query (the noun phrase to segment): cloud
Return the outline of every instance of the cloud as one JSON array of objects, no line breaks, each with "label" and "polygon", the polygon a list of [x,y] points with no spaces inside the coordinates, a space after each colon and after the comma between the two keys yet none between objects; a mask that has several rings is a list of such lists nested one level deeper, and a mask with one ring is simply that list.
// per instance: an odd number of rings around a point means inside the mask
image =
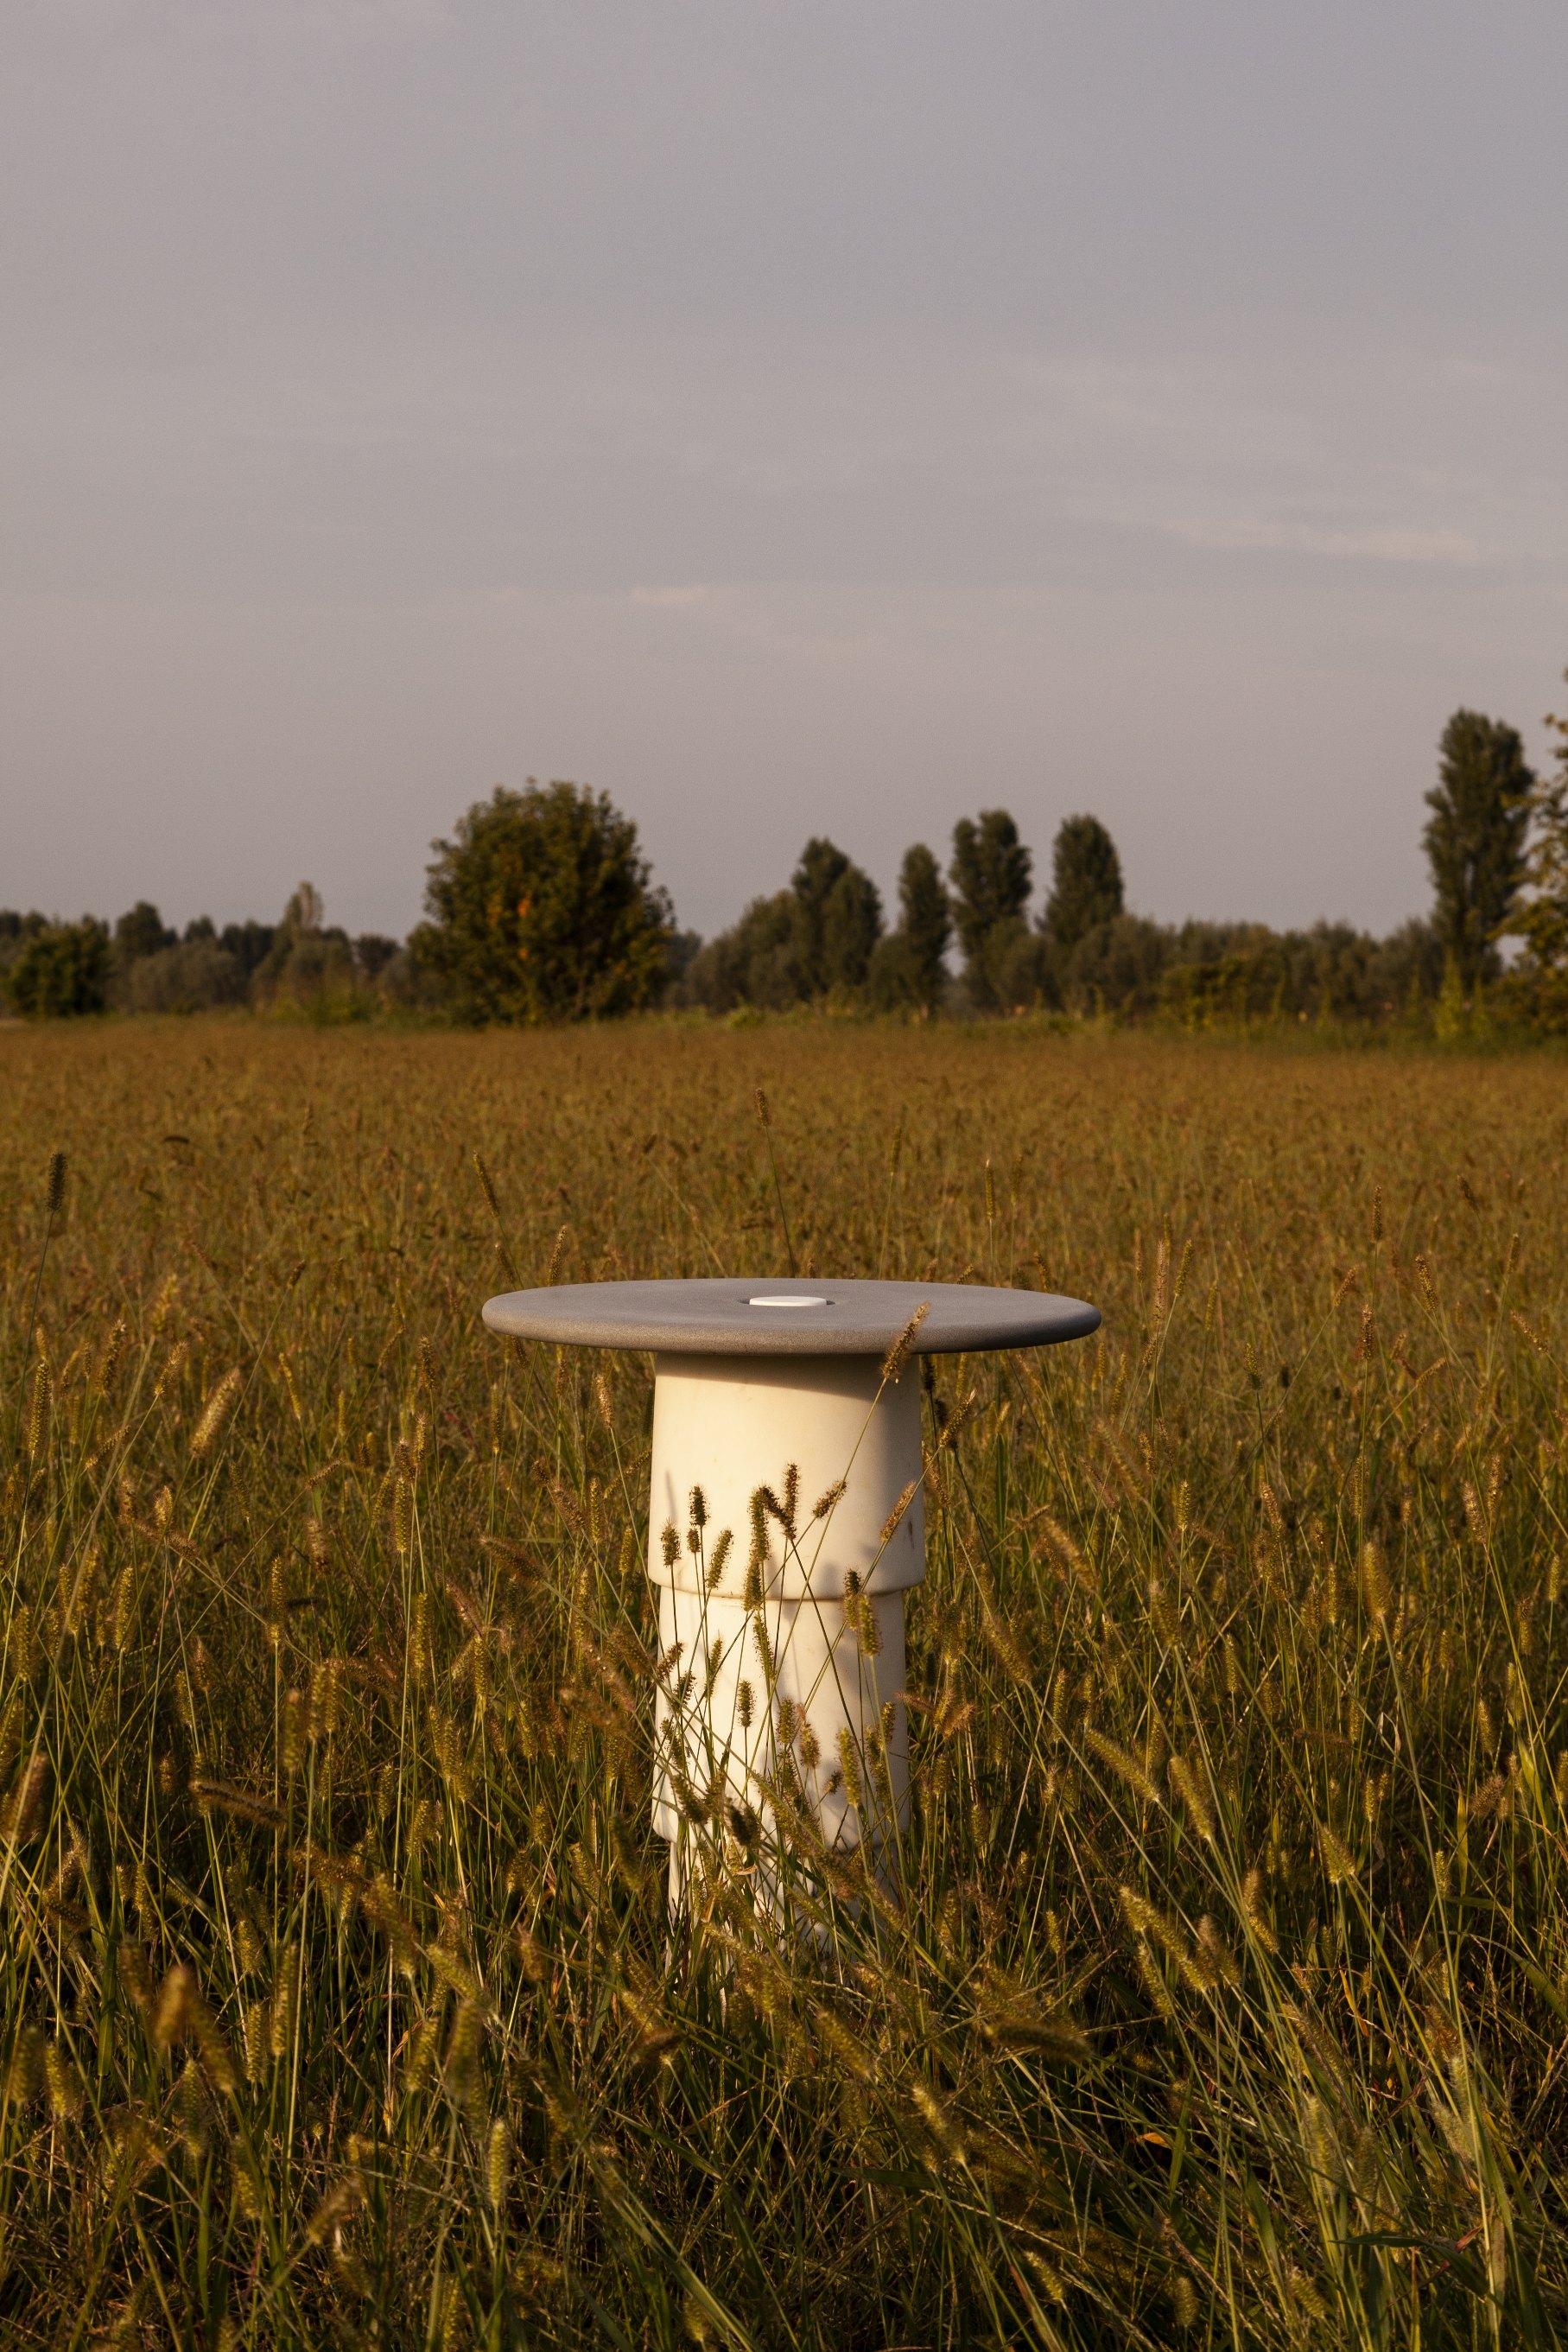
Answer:
[{"label": "cloud", "polygon": [[251,47],[258,42],[311,38],[357,45],[447,32],[455,26],[449,0],[258,0],[258,5],[244,5],[244,0],[63,0],[70,17],[114,30],[149,27],[175,37],[191,32],[205,39],[233,39]]},{"label": "cloud", "polygon": [[704,583],[684,585],[634,586],[631,593],[631,601],[637,605],[664,609],[694,607],[708,601],[711,591]]},{"label": "cloud", "polygon": [[1283,551],[1350,561],[1420,565],[1468,566],[1484,562],[1482,551],[1470,537],[1454,530],[1400,528],[1332,530],[1312,525],[1250,519],[1166,521],[1160,527],[1166,534],[1191,545],[1228,551]]}]

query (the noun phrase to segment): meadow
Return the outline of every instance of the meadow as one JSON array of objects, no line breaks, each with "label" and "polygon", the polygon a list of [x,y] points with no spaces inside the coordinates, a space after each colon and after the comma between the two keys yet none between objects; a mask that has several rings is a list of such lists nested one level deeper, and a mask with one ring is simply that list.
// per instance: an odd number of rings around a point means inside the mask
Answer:
[{"label": "meadow", "polygon": [[[1568,1073],[1561,1060],[822,1022],[467,1035],[296,1029],[246,1021],[0,1030],[0,1321],[5,1586],[0,1697],[0,2341],[7,2347],[745,2347],[1548,2345],[1568,2334]],[[927,1412],[928,1577],[910,1607],[914,1810],[889,1885],[821,1855],[810,1935],[753,1902],[754,1858],[721,1819],[690,1916],[672,1934],[649,1815],[654,1617],[643,1567],[649,1363],[500,1343],[477,1320],[489,1291],[560,1277],[787,1271],[1046,1286],[1097,1301],[1103,1333],[1047,1355],[937,1361]]]}]

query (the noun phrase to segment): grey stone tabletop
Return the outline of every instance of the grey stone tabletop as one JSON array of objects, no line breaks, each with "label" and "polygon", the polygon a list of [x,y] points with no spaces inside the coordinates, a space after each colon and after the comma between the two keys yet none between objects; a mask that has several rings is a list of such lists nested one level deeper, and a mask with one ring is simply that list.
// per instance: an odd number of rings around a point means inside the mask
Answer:
[{"label": "grey stone tabletop", "polygon": [[740,1276],[564,1285],[502,1294],[486,1302],[483,1321],[496,1333],[542,1341],[681,1354],[753,1356],[881,1355],[893,1347],[922,1304],[929,1309],[912,1342],[915,1353],[956,1353],[1050,1345],[1087,1336],[1102,1323],[1099,1310],[1082,1300],[1050,1293],[963,1284]]}]

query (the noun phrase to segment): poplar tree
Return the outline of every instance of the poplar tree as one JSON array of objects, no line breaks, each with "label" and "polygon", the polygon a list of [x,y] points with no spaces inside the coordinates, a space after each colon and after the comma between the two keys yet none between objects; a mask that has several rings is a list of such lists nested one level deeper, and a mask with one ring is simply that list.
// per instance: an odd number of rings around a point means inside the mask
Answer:
[{"label": "poplar tree", "polygon": [[1497,939],[1507,924],[1524,877],[1524,851],[1533,780],[1517,730],[1482,714],[1460,709],[1449,719],[1440,740],[1438,782],[1425,797],[1431,814],[1422,835],[1435,887],[1434,924],[1444,950],[1467,995],[1498,971]]},{"label": "poplar tree", "polygon": [[867,976],[873,1002],[884,1010],[915,1007],[928,1013],[941,1002],[946,984],[945,956],[953,930],[951,905],[936,858],[925,845],[916,843],[904,855],[899,878],[900,919],[897,927],[881,940]]},{"label": "poplar tree", "polygon": [[1052,851],[1052,887],[1040,925],[1060,956],[1066,956],[1089,931],[1122,914],[1125,908],[1121,860],[1107,828],[1092,814],[1079,814],[1065,819],[1057,832]]},{"label": "poplar tree", "polygon": [[790,883],[795,900],[796,951],[802,993],[816,999],[836,990],[855,990],[862,986],[883,929],[880,894],[871,877],[830,840],[816,836],[807,842]]},{"label": "poplar tree", "polygon": [[1542,779],[1532,787],[1529,807],[1531,833],[1522,879],[1529,894],[1516,908],[1507,929],[1523,943],[1521,977],[1535,993],[1538,1012],[1560,1018],[1568,1014],[1568,718],[1549,713],[1545,724],[1557,739],[1553,757],[1555,775]]},{"label": "poplar tree", "polygon": [[965,960],[965,979],[974,1002],[985,1007],[998,1003],[997,975],[1000,963],[1016,943],[1030,892],[1032,862],[1009,813],[998,809],[980,812],[977,819],[961,818],[955,826],[949,875],[953,897],[953,918]]},{"label": "poplar tree", "polygon": [[952,908],[936,856],[924,843],[916,843],[905,853],[899,877],[900,932],[906,944],[911,989],[915,1001],[929,1010],[940,1001],[946,981],[945,955],[953,935]]}]

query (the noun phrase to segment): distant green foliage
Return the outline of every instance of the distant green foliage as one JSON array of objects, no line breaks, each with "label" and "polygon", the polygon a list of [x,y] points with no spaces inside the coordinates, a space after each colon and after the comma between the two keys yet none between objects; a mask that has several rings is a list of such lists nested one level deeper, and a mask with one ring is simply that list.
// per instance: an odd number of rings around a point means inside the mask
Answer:
[{"label": "distant green foliage", "polygon": [[1537,1024],[1553,1030],[1568,1030],[1568,718],[1549,714],[1545,723],[1556,739],[1553,758],[1554,774],[1535,782],[1530,798],[1531,842],[1522,877],[1528,895],[1516,908],[1507,930],[1522,942],[1523,952],[1517,971],[1510,977],[1512,1000]]},{"label": "distant green foliage", "polygon": [[[1435,885],[1433,910],[1381,939],[1340,922],[1286,931],[1248,920],[1162,922],[1128,910],[1121,856],[1104,823],[1082,811],[1056,826],[1049,893],[1031,917],[1033,856],[1009,810],[991,807],[956,823],[947,875],[924,842],[904,852],[891,930],[875,879],[827,835],[807,839],[787,887],[754,898],[734,923],[707,940],[680,930],[639,849],[636,827],[602,794],[563,782],[496,793],[470,807],[427,868],[426,919],[406,941],[327,925],[319,892],[302,883],[278,922],[214,923],[199,916],[178,940],[153,902],[141,899],[116,921],[107,970],[99,970],[108,932],[0,908],[0,1000],[17,1007],[193,1011],[234,1004],[318,1022],[396,1014],[537,1024],[597,1018],[664,1005],[724,1015],[819,1008],[925,1018],[938,1011],[1162,1023],[1190,1029],[1277,1022],[1371,1023],[1470,1045],[1526,1030],[1568,1034],[1568,719],[1547,718],[1556,738],[1553,777],[1538,783],[1512,726],[1464,709],[1447,722],[1422,836]],[[1498,942],[1510,937],[1521,950],[1505,971]]]},{"label": "distant green foliage", "polygon": [[47,919],[37,909],[25,914],[16,909],[0,908],[0,1003],[7,1003],[6,976],[26,943],[36,933],[47,928]]},{"label": "distant green foliage", "polygon": [[950,873],[953,917],[965,962],[965,981],[972,1002],[980,1009],[996,1009],[1008,1003],[1000,983],[1007,959],[1016,950],[1016,928],[1021,926],[1031,887],[1032,856],[1020,840],[1015,821],[1006,810],[983,810],[976,819],[961,818],[955,826]]},{"label": "distant green foliage", "polygon": [[825,913],[821,974],[827,997],[860,990],[865,982],[873,955],[883,932],[882,902],[874,883],[859,866],[849,863],[830,895]]},{"label": "distant green foliage", "polygon": [[1448,1045],[1465,1043],[1471,1034],[1471,1007],[1466,993],[1463,978],[1456,960],[1451,954],[1445,959],[1442,980],[1433,1011],[1433,1035],[1438,1045]]},{"label": "distant green foliage", "polygon": [[[235,958],[246,982],[264,963],[273,945],[277,929],[275,925],[251,919],[225,925],[219,937],[219,943],[225,950]],[[195,926],[188,927],[187,937],[191,937]]]},{"label": "distant green foliage", "polygon": [[832,893],[851,863],[845,855],[826,838],[817,836],[808,841],[790,881],[794,903],[790,911],[798,979],[802,994],[820,997],[826,990],[826,948],[829,926],[828,908]]},{"label": "distant green foliage", "polygon": [[136,959],[125,981],[125,1002],[131,1012],[148,1013],[192,1013],[242,1003],[245,992],[244,976],[236,959],[213,939],[198,936]]},{"label": "distant green foliage", "polygon": [[1423,835],[1435,887],[1434,920],[1444,951],[1452,958],[1467,993],[1495,975],[1499,966],[1496,942],[1512,911],[1524,874],[1524,847],[1534,778],[1524,759],[1521,739],[1512,726],[1462,709],[1449,719],[1440,740],[1439,782],[1426,796],[1431,814]]},{"label": "distant green foliage", "polygon": [[936,857],[925,844],[915,844],[905,854],[900,876],[900,929],[907,943],[919,1002],[931,1007],[939,1001],[945,979],[944,960],[954,931],[951,903]]},{"label": "distant green foliage", "polygon": [[360,974],[365,981],[373,982],[403,951],[399,941],[383,934],[365,933],[356,937],[352,942],[354,960]]},{"label": "distant green foliage", "polygon": [[1053,849],[1052,888],[1044,910],[1041,927],[1059,957],[1068,954],[1089,931],[1121,916],[1124,908],[1124,889],[1120,857],[1107,828],[1094,816],[1082,814],[1064,820],[1056,835]]},{"label": "distant green foliage", "polygon": [[175,945],[176,933],[165,926],[157,907],[143,898],[118,919],[114,928],[114,947],[117,959],[122,969]]},{"label": "distant green foliage", "polygon": [[680,990],[682,1000],[716,1013],[728,1013],[742,1005],[779,1011],[799,1003],[805,993],[800,967],[797,915],[793,891],[788,889],[751,901],[733,928],[707,942],[691,961]]},{"label": "distant green foliage", "polygon": [[654,1003],[665,985],[674,927],[670,905],[639,851],[636,827],[608,798],[568,781],[517,791],[500,787],[461,817],[452,840],[436,841],[426,889],[427,921],[415,935],[414,950],[455,1015],[465,1021],[537,1023],[617,1014]]},{"label": "distant green foliage", "polygon": [[882,1011],[911,1006],[929,1014],[941,1003],[948,983],[945,958],[953,932],[951,903],[936,857],[925,844],[915,844],[904,855],[899,882],[900,919],[897,927],[879,942],[867,979],[873,1001]]},{"label": "distant green foliage", "polygon": [[[1429,924],[1415,920],[1382,941],[1345,925],[1319,924],[1307,931],[1275,932],[1266,926],[1191,923],[1166,930],[1146,926],[1155,936],[1145,944],[1144,985],[1153,978],[1155,1007],[1189,1029],[1281,1018],[1385,1022],[1435,999],[1442,970],[1441,953]],[[1072,961],[1074,975],[1092,971],[1096,942],[1125,938],[1137,919],[1126,918],[1085,938]]]},{"label": "distant green foliage", "polygon": [[852,997],[865,987],[882,934],[882,899],[871,877],[831,841],[820,836],[807,841],[788,889],[753,901],[731,930],[720,934],[692,959],[678,992],[682,999],[723,1013],[744,1003],[778,1011],[800,1003]]},{"label": "distant green foliage", "polygon": [[113,958],[106,928],[91,917],[75,923],[49,923],[34,929],[23,941],[5,972],[5,992],[13,1010],[28,1018],[58,1018],[101,1013],[106,1007]]},{"label": "distant green foliage", "polygon": [[1055,960],[1055,976],[1064,1004],[1077,1013],[1114,1011],[1134,1015],[1147,1015],[1161,1003],[1161,979],[1177,953],[1177,939],[1172,929],[1141,916],[1124,914],[1089,929],[1070,950]]},{"label": "distant green foliage", "polygon": [[[1119,860],[1107,831],[1093,818],[1071,819],[1059,832],[1053,900],[1062,929],[1053,929],[1050,907],[1039,929],[1027,921],[1029,855],[1004,811],[958,827],[967,897],[950,898],[934,856],[917,843],[902,863],[898,925],[877,940],[860,984],[837,983],[832,995],[884,1013],[932,1012],[956,994],[944,959],[956,926],[968,940],[962,993],[975,1009],[997,1013],[1045,1009],[1075,1017],[1156,1018],[1189,1029],[1275,1021],[1426,1022],[1437,997],[1444,955],[1431,922],[1416,919],[1382,940],[1342,923],[1281,932],[1259,923],[1162,923],[1114,908],[1121,890]],[[779,1012],[828,994],[821,978],[833,929],[826,912],[859,873],[830,842],[809,843],[789,888],[753,901],[737,924],[700,949],[680,985],[675,1001],[726,1013],[744,1006]]]},{"label": "distant green foliage", "polygon": [[801,995],[815,1000],[862,986],[882,928],[881,898],[870,877],[831,841],[820,836],[808,841],[791,882],[797,969]]}]

